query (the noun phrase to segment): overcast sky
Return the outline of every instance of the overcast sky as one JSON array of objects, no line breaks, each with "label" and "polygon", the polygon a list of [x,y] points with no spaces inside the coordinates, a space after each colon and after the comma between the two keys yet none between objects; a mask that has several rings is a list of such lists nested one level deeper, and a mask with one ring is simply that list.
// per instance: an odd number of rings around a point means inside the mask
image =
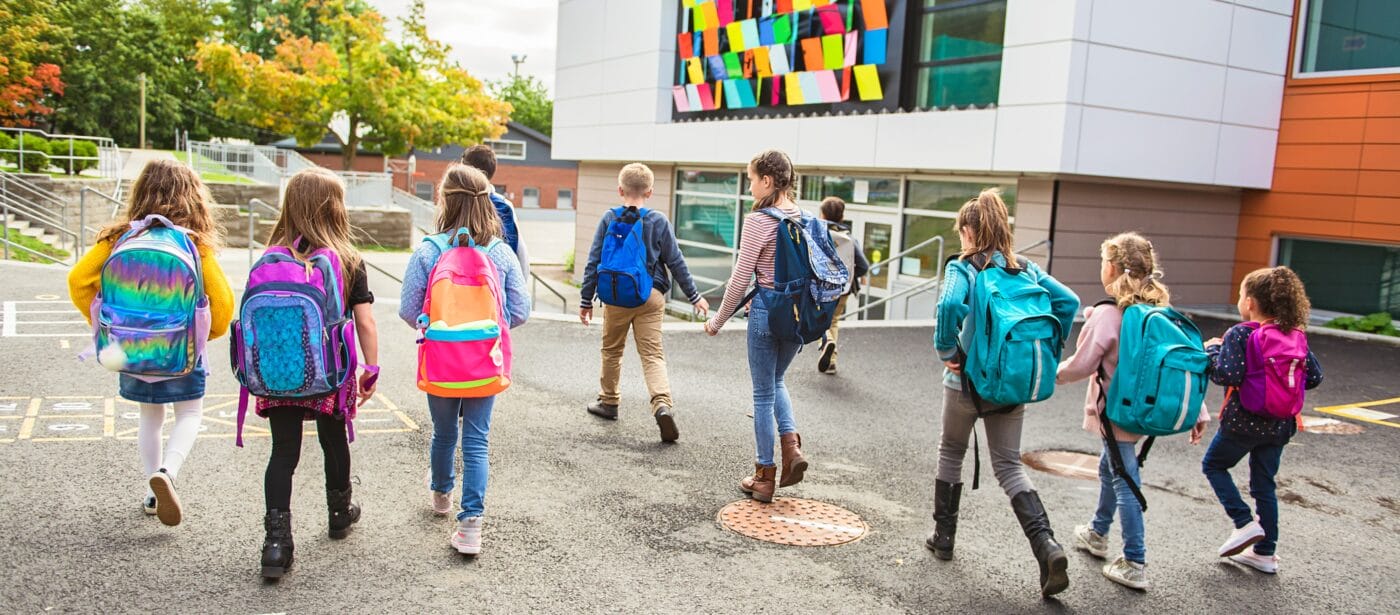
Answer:
[{"label": "overcast sky", "polygon": [[[558,0],[424,0],[429,34],[435,39],[451,46],[453,57],[475,77],[485,80],[493,80],[505,77],[514,71],[511,54],[525,54],[527,58],[520,68],[521,74],[535,74],[553,93]],[[370,0],[385,16],[393,36],[398,36],[397,18],[407,14],[412,0]]]}]

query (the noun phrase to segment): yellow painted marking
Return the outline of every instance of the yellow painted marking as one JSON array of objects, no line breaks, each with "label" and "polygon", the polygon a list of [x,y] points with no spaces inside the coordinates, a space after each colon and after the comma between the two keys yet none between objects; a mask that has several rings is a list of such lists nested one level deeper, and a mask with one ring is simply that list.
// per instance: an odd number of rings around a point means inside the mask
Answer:
[{"label": "yellow painted marking", "polygon": [[100,419],[104,418],[104,414],[55,414],[53,415],[41,415],[36,418],[40,420],[54,420],[83,419]]},{"label": "yellow painted marking", "polygon": [[399,408],[389,400],[386,396],[381,393],[376,393],[375,398],[385,405],[387,409],[392,410],[398,410]]},{"label": "yellow painted marking", "polygon": [[31,398],[29,407],[27,410],[26,415],[20,429],[18,439],[25,440],[30,439],[38,412],[44,398]]},{"label": "yellow painted marking", "polygon": [[72,399],[104,399],[104,397],[99,395],[100,396],[47,396],[46,399],[57,399],[61,400]]},{"label": "yellow painted marking", "polygon": [[419,427],[407,414],[401,411],[395,410],[395,412],[398,416],[406,425],[408,425],[411,431],[418,431]]},{"label": "yellow painted marking", "polygon": [[1315,408],[1317,412],[1339,416],[1351,420],[1396,428],[1400,428],[1399,423],[1353,414],[1347,410],[1360,409],[1391,404],[1400,403],[1400,397],[1388,399]]},{"label": "yellow painted marking", "polygon": [[46,437],[32,438],[31,442],[63,442],[86,441],[99,441],[105,438],[102,436],[75,436],[73,437]]},{"label": "yellow painted marking", "polygon": [[104,401],[104,437],[113,437],[115,429],[115,400],[107,397]]},{"label": "yellow painted marking", "polygon": [[59,340],[60,349],[70,349],[70,341],[65,338]]}]

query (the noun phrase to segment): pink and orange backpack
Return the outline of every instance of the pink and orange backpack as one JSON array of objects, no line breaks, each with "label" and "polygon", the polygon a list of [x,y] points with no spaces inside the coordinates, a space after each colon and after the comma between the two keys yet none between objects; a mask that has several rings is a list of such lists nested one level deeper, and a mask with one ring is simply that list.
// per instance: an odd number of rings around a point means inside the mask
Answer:
[{"label": "pink and orange backpack", "polygon": [[486,246],[476,245],[466,227],[449,234],[439,234],[424,238],[438,246],[441,254],[430,274],[422,313],[416,324],[421,333],[417,382],[420,389],[432,395],[454,398],[495,396],[511,385],[511,344],[500,274],[486,252],[500,240],[494,240]]}]

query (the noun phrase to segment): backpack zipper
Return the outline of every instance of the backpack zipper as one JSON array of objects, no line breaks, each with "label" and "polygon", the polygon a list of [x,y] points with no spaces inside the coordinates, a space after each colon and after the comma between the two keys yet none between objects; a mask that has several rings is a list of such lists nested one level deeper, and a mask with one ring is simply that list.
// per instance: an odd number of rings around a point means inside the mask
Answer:
[{"label": "backpack zipper", "polygon": [[1291,359],[1288,375],[1288,387],[1292,389],[1296,388],[1296,369],[1299,363],[1299,359]]}]

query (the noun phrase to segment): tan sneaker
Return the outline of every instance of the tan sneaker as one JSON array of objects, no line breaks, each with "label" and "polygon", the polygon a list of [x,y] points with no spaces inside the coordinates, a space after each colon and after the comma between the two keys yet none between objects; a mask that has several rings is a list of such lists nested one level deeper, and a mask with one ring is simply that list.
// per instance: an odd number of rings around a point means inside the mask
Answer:
[{"label": "tan sneaker", "polygon": [[1074,528],[1075,545],[1078,549],[1083,550],[1100,559],[1106,559],[1108,552],[1108,537],[1097,534],[1090,525],[1079,525]]},{"label": "tan sneaker", "polygon": [[155,496],[156,500],[157,517],[164,524],[168,526],[178,526],[182,520],[182,509],[180,501],[175,492],[172,478],[164,468],[151,475],[148,482],[151,490]]},{"label": "tan sneaker", "polygon": [[1117,583],[1134,589],[1145,590],[1150,588],[1151,584],[1145,572],[1146,565],[1128,561],[1124,557],[1120,556],[1111,563],[1105,565],[1102,571],[1105,577]]}]

